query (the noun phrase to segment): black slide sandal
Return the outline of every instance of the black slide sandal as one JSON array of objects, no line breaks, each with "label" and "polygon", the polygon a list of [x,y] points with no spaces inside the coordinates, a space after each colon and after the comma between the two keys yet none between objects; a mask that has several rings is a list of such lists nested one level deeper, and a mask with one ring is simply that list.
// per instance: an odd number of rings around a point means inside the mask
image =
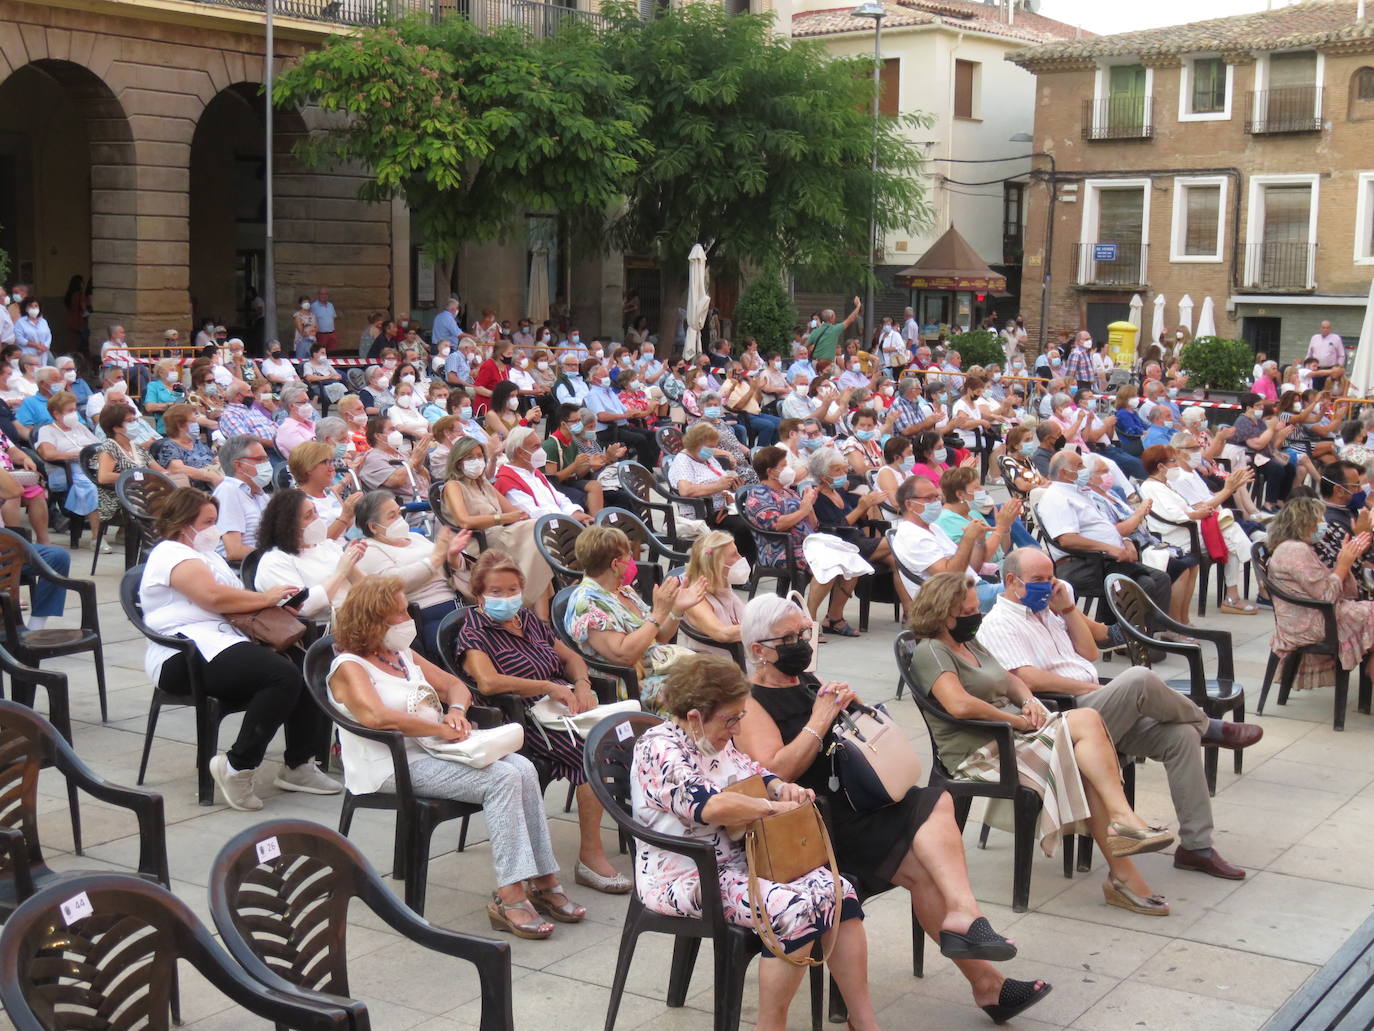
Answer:
[{"label": "black slide sandal", "polygon": [[1014,958],[1017,953],[1016,947],[1003,937],[995,932],[985,917],[979,917],[972,922],[966,932],[941,931],[939,936],[941,956],[955,960],[972,960],[1005,961]]},{"label": "black slide sandal", "polygon": [[1001,1024],[1013,1018],[1040,1001],[1052,991],[1052,985],[1047,982],[1042,982],[1042,987],[1037,990],[1034,986],[1036,982],[1016,981],[1008,978],[1003,983],[997,1004],[981,1007],[996,1024]]}]

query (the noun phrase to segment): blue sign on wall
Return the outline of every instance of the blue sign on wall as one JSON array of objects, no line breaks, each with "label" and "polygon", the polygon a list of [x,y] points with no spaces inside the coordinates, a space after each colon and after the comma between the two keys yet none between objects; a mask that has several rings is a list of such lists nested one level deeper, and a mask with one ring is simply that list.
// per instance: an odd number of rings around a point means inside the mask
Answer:
[{"label": "blue sign on wall", "polygon": [[1118,254],[1118,248],[1116,243],[1098,243],[1094,244],[1093,255],[1094,261],[1116,261]]}]

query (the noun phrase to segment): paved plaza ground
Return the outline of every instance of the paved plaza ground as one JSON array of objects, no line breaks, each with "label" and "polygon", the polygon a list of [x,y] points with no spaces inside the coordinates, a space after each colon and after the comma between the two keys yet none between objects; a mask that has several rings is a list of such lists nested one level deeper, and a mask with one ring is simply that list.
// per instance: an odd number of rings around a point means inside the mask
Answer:
[{"label": "paved plaza ground", "polygon": [[[1224,753],[1214,806],[1219,851],[1250,872],[1242,883],[1175,871],[1167,854],[1138,860],[1154,889],[1169,898],[1173,914],[1160,920],[1105,906],[1100,892],[1106,868],[1097,854],[1092,872],[1064,879],[1060,861],[1036,854],[1029,913],[1011,912],[1011,835],[993,831],[987,850],[977,850],[978,808],[965,831],[972,884],[995,928],[1018,941],[1020,955],[1004,967],[1011,976],[1053,981],[1054,993],[1012,1026],[1030,1031],[1042,1028],[1241,1031],[1260,1027],[1369,914],[1374,904],[1374,719],[1351,709],[1343,734],[1331,730],[1332,692],[1327,688],[1254,718],[1265,728],[1265,739],[1245,753],[1245,774],[1238,779]],[[519,1029],[602,1027],[625,901],[572,885],[577,838],[575,814],[563,814],[564,785],[555,783],[546,794],[555,845],[571,895],[590,910],[584,924],[559,926],[550,941],[513,941],[515,1016]],[[228,836],[264,818],[294,815],[337,827],[340,798],[279,793],[260,775],[261,815],[196,805],[192,711],[174,708],[161,715],[146,787],[164,795],[173,888],[208,924],[205,887],[212,858]],[[378,1031],[477,1027],[477,981],[465,964],[427,954],[360,912],[349,931],[351,991],[367,1003]],[[97,772],[119,784],[134,784],[151,690],[143,671],[144,642],[124,620],[115,596],[121,556],[102,556],[98,582],[110,686],[110,723],[100,724],[92,666],[86,656],[49,663],[70,676],[76,750]],[[924,979],[912,978],[907,896],[894,891],[867,905],[871,987],[883,1027],[935,1030],[991,1026],[953,966],[928,944]],[[427,917],[440,926],[489,935],[485,908],[492,885],[490,854],[479,817],[466,854],[456,855],[457,822],[443,826],[434,837]],[[83,805],[85,856],[72,856],[64,790],[45,772],[39,829],[54,869],[132,869],[138,853],[129,815],[89,800]],[[666,937],[642,937],[616,1028],[700,1031],[711,1028],[711,964],[703,949],[686,1008],[670,1010],[663,1003],[670,950]],[[820,674],[849,681],[867,702],[893,699],[895,691],[892,608],[874,606],[872,630],[857,640],[834,639],[820,649]],[[1222,616],[1210,610],[1206,624],[1232,631],[1238,676],[1248,689],[1251,713],[1257,704],[1273,616]],[[184,983],[184,1018],[190,1028],[243,1030],[252,1022],[220,995],[189,976]],[[381,872],[390,870],[393,817],[361,810],[351,836]],[[1161,765],[1138,767],[1137,809],[1148,819],[1175,822]],[[928,763],[928,737],[915,706],[907,698],[889,705]],[[791,1006],[792,1027],[810,1026],[804,989]],[[756,1011],[753,977],[744,995],[746,1027]],[[74,574],[86,575],[90,552],[74,555]],[[220,736],[229,740],[239,717],[230,718]],[[628,856],[614,861],[628,872]]]}]

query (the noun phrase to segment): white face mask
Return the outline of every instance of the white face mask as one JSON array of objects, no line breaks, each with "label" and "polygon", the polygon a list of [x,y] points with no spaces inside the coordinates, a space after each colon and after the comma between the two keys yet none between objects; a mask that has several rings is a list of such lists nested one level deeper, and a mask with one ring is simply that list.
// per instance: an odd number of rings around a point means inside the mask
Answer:
[{"label": "white face mask", "polygon": [[303,528],[301,536],[301,543],[303,548],[311,548],[325,541],[328,536],[327,527],[324,520],[318,516]]},{"label": "white face mask", "polygon": [[414,384],[416,380],[415,374],[406,373],[401,376],[401,383]]},{"label": "white face mask", "polygon": [[397,397],[396,404],[405,409],[413,409],[415,405],[415,399],[413,395],[408,394]]},{"label": "white face mask", "polygon": [[79,414],[74,411],[63,414],[62,424],[68,428],[73,429],[77,428],[80,424]]},{"label": "white face mask", "polygon": [[307,422],[312,421],[313,409],[309,403],[300,403],[293,407],[294,414],[299,421]]},{"label": "white face mask", "polygon": [[265,460],[252,467],[253,471],[251,475],[252,482],[259,487],[265,487],[270,481],[272,473],[270,463]]},{"label": "white face mask", "polygon": [[310,308],[310,303],[307,301],[301,302],[300,309],[303,311],[308,311]]},{"label": "white face mask", "polygon": [[65,382],[70,383],[75,382],[77,375],[75,369],[68,369],[63,372],[63,378]]},{"label": "white face mask", "polygon": [[780,484],[785,487],[791,486],[795,480],[795,471],[791,465],[786,465],[777,478]]},{"label": "white face mask", "polygon": [[203,554],[209,554],[215,551],[219,538],[218,532],[215,526],[211,526],[197,532],[194,536],[191,545],[193,549]]},{"label": "white face mask", "polygon": [[464,476],[471,479],[476,479],[482,476],[486,467],[486,462],[481,459],[469,459],[463,461],[461,467]]},{"label": "white face mask", "polygon": [[741,557],[727,568],[727,582],[734,586],[742,586],[748,582],[751,572],[751,568],[747,559]]},{"label": "white face mask", "polygon": [[549,367],[549,362],[545,361],[539,361],[537,364],[537,369],[540,371],[547,371]]},{"label": "white face mask", "polygon": [[396,430],[392,430],[388,434],[386,438],[388,444],[394,449],[399,449],[405,441],[400,431]]},{"label": "white face mask", "polygon": [[32,318],[37,318],[40,312],[40,308],[36,307],[30,307],[26,309],[28,315]]},{"label": "white face mask", "polygon": [[415,622],[410,618],[400,623],[389,626],[386,631],[382,642],[384,647],[392,651],[408,651],[417,636],[417,630]]},{"label": "white face mask", "polygon": [[405,520],[402,516],[399,515],[383,528],[379,536],[390,538],[403,540],[407,539],[409,532],[409,527]]},{"label": "white face mask", "polygon": [[514,411],[518,409],[519,403],[519,399],[518,395],[512,394],[508,399],[506,405],[509,410]]}]

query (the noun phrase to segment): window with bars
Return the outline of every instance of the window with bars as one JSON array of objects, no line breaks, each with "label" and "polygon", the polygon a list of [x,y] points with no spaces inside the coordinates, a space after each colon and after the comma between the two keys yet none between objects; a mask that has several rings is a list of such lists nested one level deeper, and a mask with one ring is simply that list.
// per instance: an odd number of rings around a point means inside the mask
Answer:
[{"label": "window with bars", "polygon": [[1182,237],[1184,256],[1210,256],[1219,252],[1221,185],[1206,184],[1184,186],[1182,194],[1184,223]]}]

